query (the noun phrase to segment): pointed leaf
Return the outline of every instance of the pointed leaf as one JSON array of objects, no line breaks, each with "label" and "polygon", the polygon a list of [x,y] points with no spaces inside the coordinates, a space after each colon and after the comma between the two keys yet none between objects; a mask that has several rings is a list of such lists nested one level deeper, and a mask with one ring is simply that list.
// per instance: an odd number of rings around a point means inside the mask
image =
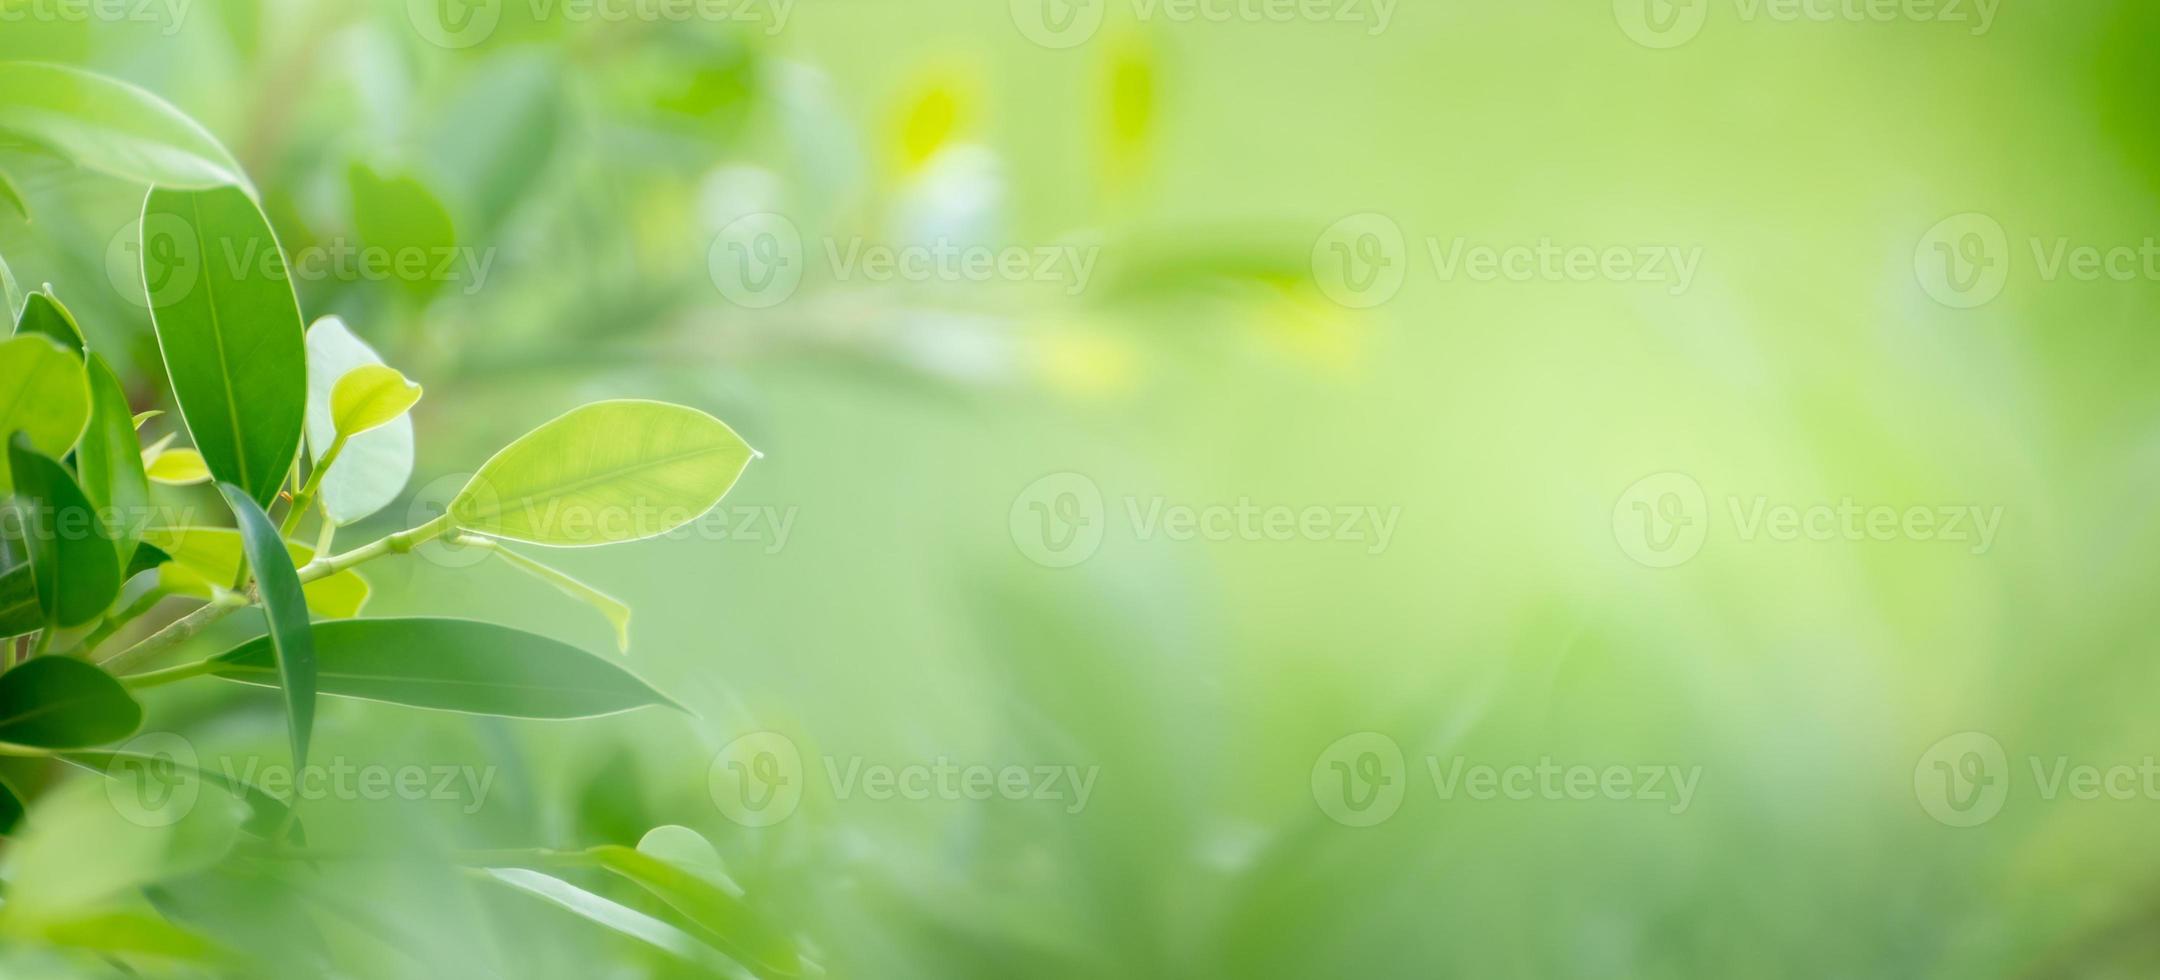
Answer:
[{"label": "pointed leaf", "polygon": [[[409,414],[350,438],[339,456],[337,465],[325,474],[318,491],[324,512],[334,524],[346,525],[370,516],[397,499],[410,477],[414,463],[413,425]],[[319,462],[337,435],[330,399],[338,381],[355,367],[382,363],[381,358],[335,317],[324,317],[309,328],[306,339],[309,389],[306,422],[311,458]]]},{"label": "pointed leaf", "polygon": [[132,735],[141,720],[141,708],[116,679],[94,666],[71,657],[49,656],[35,658],[0,675],[0,742],[49,749],[88,748]]},{"label": "pointed leaf", "polygon": [[[82,361],[50,338],[42,335],[24,335],[0,341],[0,439],[7,439],[16,431],[28,432],[32,448],[55,459],[66,455],[83,432],[90,416],[90,394]],[[0,462],[0,493],[12,485],[7,464]]]},{"label": "pointed leaf", "polygon": [[[601,716],[644,706],[673,704],[643,682],[615,665],[560,641],[493,624],[458,619],[388,618],[327,621],[316,625],[314,634],[321,693],[434,709],[523,718],[559,719]],[[275,685],[274,664],[268,638],[257,638],[216,658],[214,675],[251,684]]]},{"label": "pointed leaf", "polygon": [[259,588],[269,628],[267,638],[275,656],[279,685],[284,693],[294,772],[304,771],[314,718],[317,683],[317,665],[308,609],[292,558],[274,523],[244,490],[227,482],[218,486],[237,519],[245,553]]},{"label": "pointed leaf", "polygon": [[18,317],[26,299],[4,258],[0,258],[0,313],[10,324]]},{"label": "pointed leaf", "polygon": [[83,167],[139,183],[188,188],[247,183],[239,167],[212,135],[169,103],[132,85],[60,65],[13,62],[0,63],[0,131],[34,143]]},{"label": "pointed leaf", "polygon": [[196,192],[154,189],[147,198],[143,221],[143,265],[154,325],[184,422],[213,477],[241,487],[259,506],[268,507],[293,464],[301,438],[307,383],[304,337],[296,298],[278,242],[262,213],[242,190],[231,186]]},{"label": "pointed leaf", "polygon": [[485,873],[504,884],[547,901],[606,928],[641,941],[693,963],[715,966],[717,958],[690,936],[671,925],[549,875],[522,868],[489,868]]},{"label": "pointed leaf", "polygon": [[194,449],[182,448],[159,452],[145,467],[146,478],[159,484],[173,486],[187,486],[207,482],[212,476],[201,454]]},{"label": "pointed leaf", "polygon": [[138,413],[132,416],[132,425],[138,432],[144,423],[164,414],[162,410],[151,410]]},{"label": "pointed leaf", "polygon": [[124,567],[131,561],[140,535],[149,518],[149,485],[129,407],[118,377],[100,355],[89,354],[86,363],[92,400],[92,419],[81,440],[77,463],[86,495],[96,507]]},{"label": "pointed leaf", "polygon": [[26,299],[16,330],[17,335],[40,335],[49,337],[80,357],[85,352],[87,345],[83,334],[73,315],[50,292],[32,292]]},{"label": "pointed leaf", "polygon": [[[161,569],[160,585],[175,594],[211,599],[217,590],[228,588],[238,574],[243,551],[239,532],[229,528],[201,527],[146,528],[142,546],[160,549],[171,561]],[[302,585],[311,610],[327,618],[348,618],[360,614],[370,596],[371,586],[356,570],[347,569]],[[312,547],[287,540],[286,546],[295,566],[303,566],[315,557]]]},{"label": "pointed leaf", "polygon": [[12,637],[36,631],[46,624],[46,615],[37,595],[36,584],[31,565],[24,563],[0,573],[0,637]]},{"label": "pointed leaf", "polygon": [[372,430],[401,417],[420,400],[422,389],[395,369],[382,365],[363,365],[350,371],[336,383],[332,395],[332,413],[336,432],[349,437]]},{"label": "pointed leaf", "polygon": [[8,174],[0,171],[0,203],[4,203],[26,221],[30,220],[30,212],[20,189]]},{"label": "pointed leaf", "polygon": [[22,795],[3,778],[0,778],[0,836],[11,835],[20,824],[25,812]]},{"label": "pointed leaf", "polygon": [[103,614],[119,592],[121,566],[115,549],[84,493],[61,464],[31,448],[29,437],[19,432],[12,438],[8,451],[19,503],[24,510],[24,530],[40,605],[49,624],[68,627],[86,624]]},{"label": "pointed leaf", "polygon": [[589,586],[577,579],[548,565],[513,551],[489,539],[466,536],[459,539],[459,543],[488,548],[509,564],[555,586],[558,590],[591,606],[605,618],[613,628],[619,652],[627,653],[629,648],[629,629],[632,610],[628,605],[613,597]]},{"label": "pointed leaf", "polygon": [[673,825],[649,832],[635,850],[611,844],[586,851],[604,868],[634,882],[668,904],[693,924],[694,935],[761,972],[784,976],[800,976],[805,966],[794,943],[765,923],[743,899],[741,890],[726,876],[710,843],[690,829]]},{"label": "pointed leaf", "polygon": [[667,532],[700,517],[718,503],[756,453],[726,424],[696,409],[654,401],[602,401],[573,410],[518,439],[489,460],[449,504],[451,521],[464,530],[543,545],[590,546],[640,539]]}]

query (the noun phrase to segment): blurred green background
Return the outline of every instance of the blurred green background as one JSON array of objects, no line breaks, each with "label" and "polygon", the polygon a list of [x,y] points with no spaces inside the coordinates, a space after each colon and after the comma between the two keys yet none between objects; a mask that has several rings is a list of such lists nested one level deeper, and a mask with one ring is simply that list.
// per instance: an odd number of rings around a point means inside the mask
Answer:
[{"label": "blurred green background", "polygon": [[[225,870],[226,898],[260,925],[294,914],[281,888],[340,895],[348,921],[317,924],[346,976],[674,977],[688,969],[536,901],[461,879],[427,857],[445,849],[630,843],[661,822],[706,832],[749,895],[836,976],[2147,976],[2160,966],[2160,865],[2139,844],[2160,812],[2160,783],[2083,800],[2049,772],[2153,764],[2160,726],[2149,706],[2156,549],[2155,269],[2083,278],[2048,263],[2056,248],[2149,248],[2160,218],[2158,10],[2137,2],[1943,7],[1715,2],[1406,3],[1238,6],[1132,0],[707,4],[747,19],[588,16],[579,5],[200,1],[78,23],[25,0],[0,0],[0,57],[66,62],[136,82],[204,121],[251,171],[289,254],[346,244],[453,249],[489,263],[481,280],[301,274],[305,315],[337,314],[426,388],[411,496],[348,541],[424,519],[496,446],[595,397],[664,397],[723,417],[766,455],[693,534],[550,559],[636,607],[629,666],[689,708],[569,725],[325,702],[316,753],[363,763],[492,767],[478,804],[337,801],[312,819],[316,838],[416,859],[324,865],[299,884]],[[0,251],[25,285],[48,282],[145,394],[163,387],[151,328],[112,270],[142,190],[4,149],[30,219],[0,206]],[[589,609],[469,553],[373,564],[374,610],[473,614],[608,650],[609,630]],[[184,732],[204,757],[282,758],[275,697],[220,689],[158,692],[147,729]],[[1092,769],[1088,798],[877,798],[847,772],[944,764]],[[1689,799],[1547,790],[1480,800],[1437,785],[1456,761],[1693,772]],[[1086,284],[1036,275],[885,280],[832,259],[856,246],[924,249],[939,243],[1086,256]],[[1480,278],[1434,258],[1463,248],[1673,249],[1696,260],[1687,283],[1547,270]],[[1776,534],[1750,512],[1846,504],[1997,515],[1988,542],[1907,530]],[[1240,506],[1393,515],[1385,542],[1369,533],[1175,535],[1148,514]],[[730,295],[746,214],[796,236],[793,291]],[[746,736],[767,731],[796,791],[775,823],[727,804]],[[71,873],[126,882],[195,869],[83,838]],[[61,977],[99,965],[21,948],[6,972]],[[1945,258],[2007,273],[1979,296],[1928,271]],[[1701,534],[1645,552],[1643,514]],[[1996,746],[1974,787],[1967,748]],[[1962,252],[1990,224],[2004,243]]]}]

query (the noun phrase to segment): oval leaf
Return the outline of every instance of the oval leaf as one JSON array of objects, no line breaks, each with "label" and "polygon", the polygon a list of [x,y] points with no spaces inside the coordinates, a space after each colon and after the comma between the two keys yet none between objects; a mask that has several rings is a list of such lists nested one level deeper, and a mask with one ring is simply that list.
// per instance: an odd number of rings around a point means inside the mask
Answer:
[{"label": "oval leaf", "polygon": [[135,86],[72,68],[46,63],[0,63],[0,130],[34,143],[83,167],[139,183],[191,189],[247,182],[239,166],[213,136],[169,103]]},{"label": "oval leaf", "polygon": [[703,516],[729,490],[755,453],[727,424],[693,408],[653,401],[621,400],[587,404],[543,425],[495,454],[451,502],[448,509],[452,522],[464,530],[538,544],[571,547],[609,544],[659,535]]},{"label": "oval leaf", "polygon": [[146,202],[142,226],[144,279],[159,343],[184,421],[212,476],[241,487],[259,506],[269,506],[294,461],[301,438],[307,386],[304,336],[297,302],[284,257],[263,214],[242,190],[231,186],[197,192],[153,189]]},{"label": "oval leaf", "polygon": [[[339,456],[338,464],[325,474],[318,490],[323,511],[334,524],[345,525],[366,518],[396,500],[410,478],[414,464],[414,435],[409,414],[350,438]],[[307,439],[311,455],[318,463],[337,435],[330,399],[337,381],[357,366],[383,363],[375,351],[353,334],[338,317],[324,317],[309,328],[306,339],[308,371]]]},{"label": "oval leaf", "polygon": [[317,667],[307,606],[292,558],[274,523],[245,491],[229,483],[220,483],[218,488],[235,514],[247,560],[257,581],[269,628],[267,638],[274,654],[280,686],[284,695],[294,771],[304,771],[315,711]]},{"label": "oval leaf", "polygon": [[160,484],[174,486],[186,486],[207,482],[211,476],[207,465],[198,451],[192,449],[182,448],[159,452],[145,467],[146,478]]},{"label": "oval leaf", "polygon": [[89,354],[86,364],[92,402],[91,421],[81,440],[77,463],[84,491],[102,519],[124,567],[129,563],[149,515],[149,487],[134,424],[119,378],[99,354]]},{"label": "oval leaf", "polygon": [[40,656],[0,675],[0,742],[49,749],[86,748],[128,737],[141,721],[141,708],[116,679],[93,665],[70,657]]},{"label": "oval leaf", "polygon": [[[90,395],[83,362],[50,338],[42,335],[23,335],[0,343],[0,398],[0,439],[7,439],[16,431],[26,432],[35,451],[57,458],[65,455],[81,435],[90,417]],[[7,464],[0,462],[0,492],[12,485]]]},{"label": "oval leaf", "polygon": [[395,369],[382,365],[363,365],[350,371],[336,383],[332,396],[332,414],[336,433],[348,438],[374,429],[403,416],[421,397],[423,390]]},{"label": "oval leaf", "polygon": [[64,627],[80,626],[101,616],[119,593],[121,567],[115,550],[84,493],[61,464],[31,448],[28,437],[18,432],[10,442],[9,455],[19,504],[25,509],[24,532],[40,606],[49,624]]},{"label": "oval leaf", "polygon": [[[323,621],[313,631],[321,693],[432,709],[522,718],[559,719],[591,717],[671,702],[626,671],[569,644],[511,628],[467,620],[426,618]],[[276,684],[270,639],[261,636],[214,659],[213,675],[268,687]]]},{"label": "oval leaf", "polygon": [[80,357],[88,347],[83,334],[73,315],[48,292],[34,292],[27,297],[16,330],[17,335],[41,335],[51,338]]}]

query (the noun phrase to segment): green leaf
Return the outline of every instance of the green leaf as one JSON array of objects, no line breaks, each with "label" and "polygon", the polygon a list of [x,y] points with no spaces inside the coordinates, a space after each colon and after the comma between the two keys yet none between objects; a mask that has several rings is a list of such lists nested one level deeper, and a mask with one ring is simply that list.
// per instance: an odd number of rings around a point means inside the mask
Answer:
[{"label": "green leaf", "polygon": [[92,402],[91,421],[82,438],[77,463],[85,493],[97,509],[124,567],[131,562],[139,537],[149,518],[149,484],[129,407],[119,379],[102,357],[92,352],[86,362]]},{"label": "green leaf", "polygon": [[[90,393],[82,361],[47,336],[17,336],[0,343],[0,440],[20,431],[28,434],[32,448],[54,458],[64,457],[82,433],[90,417]],[[0,461],[0,492],[13,485],[8,464]]]},{"label": "green leaf", "polygon": [[25,813],[25,808],[21,794],[3,778],[0,778],[0,836],[11,835],[20,824]]},{"label": "green leaf", "polygon": [[639,885],[672,907],[693,925],[695,935],[760,972],[788,976],[801,976],[805,966],[795,943],[765,923],[744,900],[742,890],[726,876],[716,851],[705,838],[686,827],[664,826],[647,833],[635,850],[615,845],[592,848],[586,852],[604,868]]},{"label": "green leaf", "polygon": [[72,68],[52,64],[0,62],[0,131],[33,143],[89,169],[139,183],[178,188],[197,188],[248,183],[239,166],[215,138],[190,118],[160,98],[132,85]]},{"label": "green leaf", "polygon": [[[522,718],[555,719],[594,717],[651,705],[673,704],[627,671],[566,643],[511,628],[467,620],[425,618],[332,620],[315,625],[314,637],[321,693],[432,709]],[[268,687],[276,684],[269,639],[261,636],[214,659],[213,675]]]},{"label": "green leaf", "polygon": [[153,189],[146,202],[143,223],[143,265],[154,325],[184,421],[212,476],[241,487],[260,506],[269,507],[292,465],[300,443],[307,392],[306,356],[300,314],[284,257],[262,212],[239,188],[230,186],[199,192]]},{"label": "green leaf", "polygon": [[433,275],[442,257],[453,253],[457,241],[452,219],[443,204],[423,184],[409,176],[385,178],[364,164],[356,163],[348,170],[354,222],[360,238],[368,245],[392,255],[392,276],[402,286],[423,300],[441,289],[444,283]]},{"label": "green leaf", "polygon": [[47,656],[32,659],[0,675],[0,742],[46,749],[85,748],[121,739],[133,733],[141,720],[141,708],[116,679],[96,667],[71,657]]},{"label": "green leaf", "polygon": [[548,565],[513,551],[489,539],[461,535],[456,543],[489,549],[508,564],[553,585],[563,593],[586,603],[600,613],[613,627],[619,652],[627,653],[629,646],[629,629],[632,611],[628,605],[613,597],[589,586],[577,579]]},{"label": "green leaf", "polygon": [[32,292],[26,299],[16,330],[17,335],[43,335],[51,338],[80,357],[86,350],[87,344],[79,325],[71,313],[49,292]]},{"label": "green leaf", "polygon": [[67,628],[88,623],[103,614],[119,592],[121,566],[116,552],[83,491],[59,463],[32,448],[27,435],[17,432],[11,441],[8,453],[18,499],[26,509],[24,529],[39,601],[49,624]]},{"label": "green leaf", "polygon": [[[143,547],[159,549],[170,558],[160,571],[160,585],[172,593],[206,599],[213,598],[217,591],[228,588],[238,575],[243,549],[239,532],[229,528],[205,527],[151,528],[144,530]],[[370,596],[371,586],[356,570],[347,569],[302,585],[310,608],[326,618],[348,618],[360,614]],[[295,566],[305,565],[315,557],[312,547],[288,540],[287,549]]]},{"label": "green leaf", "polygon": [[718,958],[689,935],[666,923],[549,875],[523,868],[489,868],[484,872],[501,883],[547,901],[606,928],[648,944],[692,963],[719,967]]},{"label": "green leaf", "polygon": [[26,299],[5,260],[0,258],[0,312],[10,324],[18,317]]},{"label": "green leaf", "polygon": [[32,566],[25,562],[0,574],[0,637],[12,637],[36,631],[46,624],[46,616],[37,594]]},{"label": "green leaf", "polygon": [[[123,581],[131,579],[136,575],[157,568],[173,559],[159,548],[139,542],[132,557],[123,572]],[[231,581],[232,576],[227,576],[225,581]]]},{"label": "green leaf", "polygon": [[363,365],[353,369],[337,382],[332,392],[332,411],[335,428],[339,434],[349,437],[375,429],[405,415],[421,398],[422,388],[394,369],[383,365]]},{"label": "green leaf", "polygon": [[211,477],[207,464],[198,451],[186,448],[159,451],[145,466],[146,478],[163,485],[174,486],[187,486],[208,482]]},{"label": "green leaf", "polygon": [[221,482],[218,488],[235,514],[248,562],[257,581],[269,629],[267,638],[274,653],[280,687],[284,694],[294,772],[305,770],[315,711],[317,666],[307,604],[291,556],[275,525],[243,489]]},{"label": "green leaf", "polygon": [[716,505],[756,454],[730,427],[696,409],[654,401],[600,401],[571,411],[516,440],[485,463],[447,507],[453,524],[464,530],[543,545],[592,546],[652,537],[693,521]]},{"label": "green leaf", "polygon": [[148,421],[164,414],[162,410],[150,410],[143,412],[132,415],[132,425],[136,430],[140,430],[141,426]]},{"label": "green leaf", "polygon": [[117,910],[91,912],[38,921],[31,937],[48,945],[86,950],[104,954],[125,954],[205,964],[231,963],[235,955],[221,946],[156,916],[130,911]]},{"label": "green leaf", "polygon": [[[396,500],[410,478],[414,464],[414,435],[409,414],[348,439],[336,466],[326,473],[318,490],[324,512],[334,524],[346,525],[368,517]],[[375,351],[354,335],[338,317],[324,317],[309,328],[306,339],[308,366],[307,443],[317,465],[336,437],[336,425],[331,402],[336,383],[354,368],[383,363]]]}]

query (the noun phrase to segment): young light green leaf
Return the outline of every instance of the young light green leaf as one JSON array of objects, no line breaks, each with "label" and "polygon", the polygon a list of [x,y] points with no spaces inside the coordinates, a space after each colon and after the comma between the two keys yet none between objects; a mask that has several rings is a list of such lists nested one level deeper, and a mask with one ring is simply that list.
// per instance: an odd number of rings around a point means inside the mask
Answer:
[{"label": "young light green leaf", "polygon": [[145,466],[146,479],[160,484],[172,486],[188,486],[206,482],[212,477],[208,467],[200,452],[187,448],[159,451]]},{"label": "young light green leaf", "polygon": [[19,62],[0,63],[0,131],[49,150],[81,166],[138,183],[180,188],[203,188],[228,184],[246,185],[246,177],[228,152],[201,126],[162,99],[132,85],[60,65]]},{"label": "young light green leaf", "polygon": [[307,604],[291,556],[276,526],[245,490],[222,481],[218,488],[235,515],[247,560],[258,584],[269,628],[266,638],[274,654],[279,684],[284,695],[294,771],[304,771],[315,712],[317,665]]},{"label": "young light green leaf", "polygon": [[405,415],[421,398],[422,388],[394,369],[383,365],[362,365],[351,370],[336,383],[332,395],[332,416],[337,433],[348,438],[377,428]]},{"label": "young light green leaf", "polygon": [[[219,589],[228,588],[238,574],[243,550],[239,532],[229,528],[206,527],[152,528],[144,530],[143,545],[161,550],[171,561],[160,569],[160,585],[175,594],[211,599]],[[302,585],[310,609],[327,618],[348,618],[360,614],[370,596],[371,586],[356,570],[347,569]],[[305,544],[287,541],[287,549],[295,566],[303,566],[314,558],[314,550]]]},{"label": "young light green leaf", "polygon": [[42,335],[51,338],[80,358],[86,350],[87,344],[84,335],[72,314],[49,292],[32,292],[26,299],[22,314],[16,328],[17,335]]},{"label": "young light green leaf", "polygon": [[765,975],[801,976],[805,966],[796,944],[764,922],[744,899],[741,889],[725,874],[716,851],[700,834],[681,826],[665,826],[649,832],[635,850],[615,845],[596,847],[585,852],[606,869],[639,885],[672,907],[692,924],[694,935]]},{"label": "young light green leaf", "polygon": [[[340,454],[338,465],[326,472],[318,489],[322,508],[333,524],[346,525],[370,516],[397,499],[411,475],[414,463],[414,438],[411,417],[404,414],[386,424],[349,438]],[[308,376],[307,441],[317,466],[338,434],[331,403],[337,381],[356,367],[383,363],[378,355],[335,317],[326,317],[312,324],[307,333]]]},{"label": "young light green leaf", "polygon": [[499,882],[547,901],[599,925],[646,943],[694,964],[716,967],[724,966],[713,953],[690,936],[673,926],[549,875],[523,868],[489,868],[484,871]]},{"label": "young light green leaf", "polygon": [[0,312],[10,324],[18,317],[26,299],[5,259],[0,257]]},{"label": "young light green leaf", "polygon": [[46,749],[86,748],[128,737],[141,722],[141,708],[116,679],[96,667],[72,657],[48,656],[34,658],[0,675],[0,742]]},{"label": "young light green leaf", "polygon": [[101,356],[91,352],[86,362],[92,400],[92,419],[81,440],[77,465],[86,495],[96,507],[124,567],[129,563],[149,516],[149,485],[134,426],[119,378]]},{"label": "young light green leaf", "polygon": [[[53,458],[64,457],[82,434],[90,416],[90,394],[83,362],[47,336],[23,335],[0,341],[0,394],[0,439],[6,439],[19,430],[28,434],[32,448]],[[12,485],[7,464],[0,462],[0,493]]]},{"label": "young light green leaf", "polygon": [[451,521],[462,530],[537,544],[568,547],[600,545],[660,535],[704,515],[729,490],[755,453],[728,425],[696,409],[652,400],[601,401],[575,409],[513,442],[488,461],[448,505]]},{"label": "young light green leaf", "polygon": [[23,531],[39,601],[49,624],[65,628],[85,624],[101,616],[119,593],[121,565],[112,541],[107,538],[91,504],[75,480],[58,462],[34,449],[25,433],[17,432],[7,449],[17,497],[24,511]]},{"label": "young light green leaf", "polygon": [[138,431],[148,421],[164,414],[162,410],[151,410],[134,414],[132,418],[132,427]]},{"label": "young light green leaf", "polygon": [[[622,668],[559,641],[503,626],[458,619],[388,618],[326,621],[313,630],[321,693],[432,709],[522,718],[557,719],[592,717],[671,702]],[[267,638],[256,638],[214,659],[211,674],[233,680],[274,687],[273,660]]]},{"label": "young light green leaf", "polygon": [[196,192],[154,189],[146,200],[143,222],[143,267],[155,329],[184,421],[212,476],[243,488],[259,506],[269,506],[293,463],[300,442],[307,391],[306,356],[300,314],[284,257],[262,212],[242,190],[230,186]]},{"label": "young light green leaf", "polygon": [[125,910],[109,910],[67,915],[38,921],[26,930],[30,938],[47,945],[84,950],[108,956],[117,955],[144,956],[166,960],[204,964],[234,963],[236,955],[219,945],[156,916]]},{"label": "young light green leaf", "polygon": [[548,565],[518,553],[490,539],[462,534],[457,540],[457,544],[488,549],[510,565],[553,585],[560,591],[591,606],[605,618],[613,628],[619,652],[627,653],[629,648],[629,629],[632,610],[627,604],[585,584],[577,579]]},{"label": "young light green leaf", "polygon": [[423,300],[441,289],[445,282],[435,276],[439,257],[452,254],[456,246],[456,235],[449,212],[429,189],[411,176],[383,177],[365,164],[356,163],[348,170],[354,222],[361,239],[368,245],[394,255],[426,256],[428,261],[416,266],[400,266],[392,272],[396,282]]}]

